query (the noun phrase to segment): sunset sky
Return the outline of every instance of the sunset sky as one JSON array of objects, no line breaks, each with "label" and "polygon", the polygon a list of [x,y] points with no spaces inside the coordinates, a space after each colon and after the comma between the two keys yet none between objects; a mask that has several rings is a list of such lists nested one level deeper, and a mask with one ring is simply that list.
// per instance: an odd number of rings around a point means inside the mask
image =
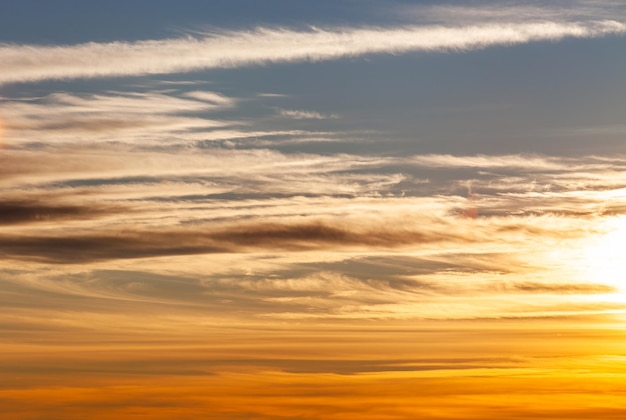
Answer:
[{"label": "sunset sky", "polygon": [[0,13],[0,414],[7,420],[126,419],[294,420],[507,419],[626,419],[626,3],[622,0],[489,1],[353,0],[5,0]]}]

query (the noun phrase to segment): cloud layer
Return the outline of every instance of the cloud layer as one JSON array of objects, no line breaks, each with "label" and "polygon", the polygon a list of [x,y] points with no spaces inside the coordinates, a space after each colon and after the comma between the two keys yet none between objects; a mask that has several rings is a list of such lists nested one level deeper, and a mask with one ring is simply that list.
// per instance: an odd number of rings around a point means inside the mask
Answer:
[{"label": "cloud layer", "polygon": [[[16,287],[29,287],[23,296],[54,287],[56,299],[84,292],[83,280],[67,283],[67,275],[114,268],[132,272],[133,281],[89,279],[89,297],[119,301],[191,303],[184,290],[194,284],[204,299],[228,300],[242,313],[275,319],[378,318],[401,319],[421,318],[440,319],[587,315],[617,311],[623,306],[604,297],[621,294],[620,282],[609,272],[591,274],[583,267],[603,264],[588,245],[619,234],[626,209],[626,159],[617,156],[570,158],[536,155],[469,156],[431,155],[392,157],[353,155],[286,154],[267,150],[246,150],[214,148],[158,151],[123,147],[114,153],[111,161],[102,158],[110,147],[86,151],[62,144],[38,150],[31,148],[11,148],[3,151],[8,163],[0,169],[5,194],[0,205],[0,247],[5,273],[15,279]],[[167,273],[174,279],[205,279],[202,286],[196,280],[138,281],[143,274],[151,279]],[[180,301],[168,284],[181,290]],[[83,304],[68,298],[66,306]],[[59,277],[49,277],[56,271],[66,273]]]},{"label": "cloud layer", "polygon": [[[77,43],[93,34],[108,40],[143,30],[187,16],[184,29],[206,18],[229,26],[228,13],[247,14],[246,22],[268,20],[276,23],[255,28],[191,32],[176,38],[58,45],[0,44],[0,411],[6,419],[81,418],[222,419],[569,419],[626,419],[623,394],[626,297],[626,157],[623,153],[623,65],[624,4],[617,0],[533,2],[494,1],[380,2],[318,1],[303,14],[304,2],[229,2],[198,2],[172,10],[173,2],[151,2],[146,14],[140,2],[109,1],[92,29],[82,12],[100,7],[93,1],[71,10],[41,2],[24,8],[29,20],[0,27],[0,32],[17,31],[11,39],[44,39],[53,9],[56,34]],[[325,23],[323,27],[295,26],[310,18]],[[262,3],[262,14],[250,16],[252,4]],[[409,60],[392,56],[422,52]],[[543,45],[501,48],[543,41]],[[495,46],[489,53],[468,53]],[[11,24],[13,12],[0,17]],[[190,79],[184,73],[206,71]]]}]

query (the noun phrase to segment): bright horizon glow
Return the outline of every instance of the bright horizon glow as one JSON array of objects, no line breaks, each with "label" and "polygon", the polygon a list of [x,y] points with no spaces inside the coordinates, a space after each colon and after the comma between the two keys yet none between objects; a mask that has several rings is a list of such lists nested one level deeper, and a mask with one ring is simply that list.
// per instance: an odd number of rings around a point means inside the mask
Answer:
[{"label": "bright horizon glow", "polygon": [[606,232],[586,239],[579,264],[584,277],[590,280],[598,283],[611,285],[617,288],[619,294],[626,294],[626,217],[620,216],[609,219],[600,224],[599,229]]}]

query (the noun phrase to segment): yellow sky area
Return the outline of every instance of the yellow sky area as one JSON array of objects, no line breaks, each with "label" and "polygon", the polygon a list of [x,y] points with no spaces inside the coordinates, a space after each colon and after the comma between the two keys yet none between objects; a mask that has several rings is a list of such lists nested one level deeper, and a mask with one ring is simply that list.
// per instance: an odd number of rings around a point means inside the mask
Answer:
[{"label": "yellow sky area", "polygon": [[336,419],[357,418],[381,420],[417,418],[422,419],[548,418],[565,420],[598,418],[618,419],[626,415],[624,398],[626,374],[620,367],[624,361],[617,361],[612,365],[584,367],[574,370],[556,366],[549,367],[500,369],[496,368],[441,371],[367,373],[354,375],[323,374],[262,371],[243,373],[223,373],[213,376],[120,376],[113,380],[96,380],[83,386],[31,387],[0,390],[0,408],[5,419],[40,419],[43,412],[54,413],[54,418],[75,419],[81,418],[100,419],[272,419]]},{"label": "yellow sky area", "polygon": [[366,324],[269,324],[264,328],[225,326],[173,339],[155,329],[150,335],[110,337],[76,333],[60,344],[26,343],[0,346],[0,371],[4,372],[0,395],[0,411],[5,419],[42,419],[42,413],[55,413],[53,418],[128,419],[349,419],[482,419],[489,418],[614,419],[626,417],[626,372],[624,360],[626,332],[618,324],[584,319],[538,319],[392,323],[372,321]]}]

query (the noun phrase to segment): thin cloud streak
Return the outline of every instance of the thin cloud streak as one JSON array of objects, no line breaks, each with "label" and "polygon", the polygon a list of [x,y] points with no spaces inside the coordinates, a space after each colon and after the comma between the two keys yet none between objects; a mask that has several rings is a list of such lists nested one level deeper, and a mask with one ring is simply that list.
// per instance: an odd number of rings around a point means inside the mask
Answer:
[{"label": "thin cloud streak", "polygon": [[287,118],[298,119],[338,119],[340,116],[333,114],[324,114],[314,111],[300,110],[284,109],[280,109],[279,112],[280,115]]},{"label": "thin cloud streak", "polygon": [[493,7],[493,2],[485,1],[474,1],[469,5],[458,4],[446,2],[430,5],[416,4],[402,4],[390,7],[392,14],[402,20],[417,20],[424,23],[437,24],[447,24],[463,22],[465,24],[475,24],[501,21],[521,23],[525,22],[548,21],[568,21],[573,22],[588,19],[600,20],[605,19],[611,19],[624,13],[624,3],[620,1],[602,0],[554,0],[550,3],[532,0],[521,2],[502,0],[498,2],[498,7]]},{"label": "thin cloud streak", "polygon": [[587,38],[626,33],[626,25],[616,21],[615,20],[564,23],[552,22],[489,24],[462,27],[416,26],[389,29],[371,28],[338,28],[329,30],[316,28],[306,31],[300,31],[278,28],[261,28],[249,31],[224,31],[196,37],[132,42],[90,43],[70,46],[0,45],[0,83],[27,82],[56,79],[105,77],[176,73],[217,68],[230,68],[273,63],[330,60],[376,53],[399,54],[414,51],[444,52],[449,51],[469,51],[497,45],[512,45],[540,41],[554,41],[569,37]]},{"label": "thin cloud streak", "polygon": [[108,206],[103,204],[84,206],[71,204],[51,203],[34,200],[22,200],[10,201],[0,200],[0,225],[9,225],[27,223],[83,219],[89,219],[108,214],[117,214],[130,211],[129,207],[115,206]]}]

